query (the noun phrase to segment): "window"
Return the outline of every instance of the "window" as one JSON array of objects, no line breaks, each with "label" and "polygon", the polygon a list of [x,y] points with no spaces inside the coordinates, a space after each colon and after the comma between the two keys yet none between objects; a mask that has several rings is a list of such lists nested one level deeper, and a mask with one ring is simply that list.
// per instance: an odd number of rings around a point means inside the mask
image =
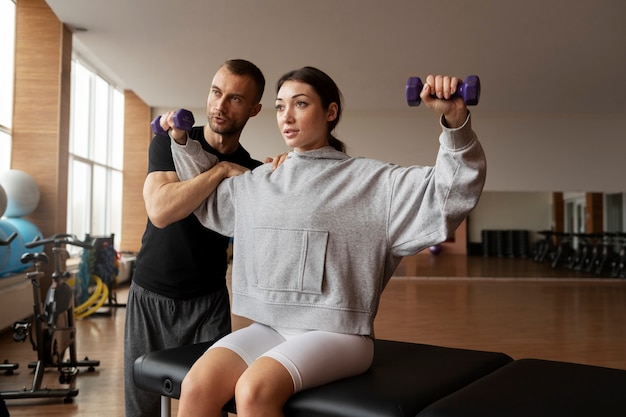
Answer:
[{"label": "window", "polygon": [[0,172],[10,169],[11,147],[12,113],[13,107],[13,100],[14,60],[15,38],[15,2],[12,0],[0,0],[0,56],[2,56],[0,63],[0,106]]},{"label": "window", "polygon": [[586,232],[586,202],[584,193],[567,193],[564,197],[565,211],[564,215],[565,217],[565,232],[573,234],[572,245],[576,250],[580,243],[580,237],[576,236],[576,234],[581,234]]},{"label": "window", "polygon": [[75,58],[72,62],[72,89],[68,199],[68,211],[67,226],[68,232],[82,238],[88,233],[93,236],[103,236],[115,233],[116,243],[121,240],[122,183],[123,153],[123,133],[124,97],[122,93]]}]

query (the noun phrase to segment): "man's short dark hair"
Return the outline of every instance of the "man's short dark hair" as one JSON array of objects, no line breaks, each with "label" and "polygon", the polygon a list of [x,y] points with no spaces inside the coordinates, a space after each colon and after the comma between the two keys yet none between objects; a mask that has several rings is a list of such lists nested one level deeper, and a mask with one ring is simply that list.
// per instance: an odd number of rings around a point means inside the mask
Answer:
[{"label": "man's short dark hair", "polygon": [[233,59],[225,62],[223,66],[228,69],[231,73],[242,76],[243,75],[248,76],[252,78],[257,88],[256,102],[259,103],[262,98],[265,86],[265,77],[259,68],[251,62],[243,59]]}]

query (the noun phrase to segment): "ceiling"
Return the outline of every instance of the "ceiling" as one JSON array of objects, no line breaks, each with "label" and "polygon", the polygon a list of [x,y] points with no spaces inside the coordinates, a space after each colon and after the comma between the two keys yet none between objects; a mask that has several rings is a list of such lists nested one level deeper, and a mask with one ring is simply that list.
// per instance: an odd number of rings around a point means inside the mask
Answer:
[{"label": "ceiling", "polygon": [[267,109],[273,106],[275,80],[286,71],[305,65],[317,66],[333,77],[343,91],[347,110],[392,111],[406,108],[404,88],[407,77],[439,73],[452,74],[464,78],[472,73],[481,76],[482,94],[478,109],[485,112],[626,113],[626,0],[527,0],[523,1],[489,0],[462,1],[458,0],[421,1],[417,0],[310,0],[46,0],[59,19],[74,29],[74,49],[105,77],[122,88],[132,90],[150,106],[170,108],[203,108],[213,74],[223,61],[232,58],[246,58],[256,63],[263,71],[268,82],[263,102]]}]

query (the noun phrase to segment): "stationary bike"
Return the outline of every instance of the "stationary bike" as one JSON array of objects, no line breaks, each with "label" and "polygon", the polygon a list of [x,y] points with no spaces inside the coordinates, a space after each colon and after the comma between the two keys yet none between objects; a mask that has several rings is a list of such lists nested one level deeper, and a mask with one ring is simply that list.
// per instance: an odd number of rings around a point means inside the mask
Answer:
[{"label": "stationary bike", "polygon": [[[4,360],[4,362],[0,363],[0,371],[3,371],[7,375],[12,375],[15,370],[19,368],[19,363],[11,363],[10,364],[8,360]],[[17,232],[13,232],[6,240],[0,238],[0,246],[9,246],[12,242],[17,236]]]},{"label": "stationary bike", "polygon": [[[34,270],[26,274],[33,286],[34,314],[32,322],[22,321],[13,324],[13,340],[23,342],[29,338],[33,348],[37,353],[37,361],[28,365],[34,369],[33,383],[31,389],[0,392],[0,399],[15,399],[53,397],[62,397],[66,403],[72,402],[73,398],[78,395],[78,389],[73,386],[75,377],[78,373],[78,367],[87,367],[89,372],[93,372],[100,362],[86,358],[80,362],[76,358],[76,329],[74,322],[73,291],[66,281],[70,274],[61,268],[64,258],[69,255],[64,245],[72,245],[92,250],[91,245],[81,241],[71,234],[56,234],[49,238],[35,240],[26,244],[26,248],[51,245],[54,262],[51,285],[42,304],[40,293],[40,280],[44,273],[40,269],[42,264],[48,263],[48,255],[44,252],[32,253],[28,252],[22,255],[21,262],[26,264],[34,261]],[[41,386],[46,368],[57,368],[59,373],[59,383],[70,384],[70,388],[52,389]],[[69,359],[64,358],[69,350]]]}]

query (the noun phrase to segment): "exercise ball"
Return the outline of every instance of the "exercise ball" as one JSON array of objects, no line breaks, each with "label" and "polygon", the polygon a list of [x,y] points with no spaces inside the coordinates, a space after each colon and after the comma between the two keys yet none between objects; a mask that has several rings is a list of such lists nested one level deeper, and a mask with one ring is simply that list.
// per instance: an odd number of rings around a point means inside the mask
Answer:
[{"label": "exercise ball", "polygon": [[[2,271],[6,269],[9,263],[10,255],[10,245],[0,245],[0,276],[2,275]],[[0,228],[0,241],[6,242],[10,236],[4,230]]]},{"label": "exercise ball", "polygon": [[1,184],[0,185],[0,217],[2,217],[6,209],[7,205],[7,196],[5,191]]},{"label": "exercise ball", "polygon": [[25,264],[21,263],[21,256],[25,253],[34,253],[44,251],[42,246],[31,248],[26,248],[26,244],[35,240],[36,239],[43,239],[43,236],[40,230],[34,223],[22,218],[13,218],[5,217],[3,220],[13,226],[17,231],[22,240],[24,245],[22,253],[20,255],[20,262],[14,267],[13,272],[19,272],[28,268],[33,265],[33,261]]},{"label": "exercise ball", "polygon": [[0,269],[0,276],[10,272],[14,272],[25,269],[22,263],[21,265],[21,257],[25,250],[24,241],[17,228],[8,222],[6,218],[0,219],[0,230],[2,230],[6,236],[5,240],[15,232],[17,235],[8,246],[2,246],[3,250],[8,249],[8,260],[4,268]]},{"label": "exercise ball", "polygon": [[430,246],[429,249],[430,253],[434,255],[439,255],[442,251],[443,249],[441,245],[437,244],[437,245]]},{"label": "exercise ball", "polygon": [[19,170],[12,169],[0,173],[0,184],[4,189],[7,199],[6,209],[4,213],[4,217],[21,217],[32,213],[38,206],[40,198],[40,191],[34,179],[28,174]]}]

